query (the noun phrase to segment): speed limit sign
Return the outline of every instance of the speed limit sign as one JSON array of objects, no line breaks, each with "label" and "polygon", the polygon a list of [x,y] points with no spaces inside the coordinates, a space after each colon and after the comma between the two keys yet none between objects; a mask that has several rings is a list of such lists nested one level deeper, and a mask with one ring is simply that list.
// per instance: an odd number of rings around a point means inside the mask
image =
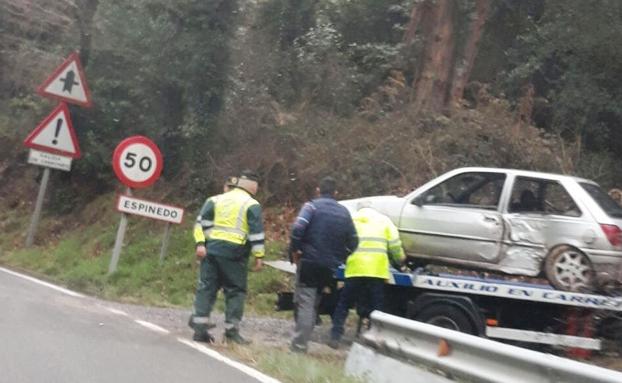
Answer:
[{"label": "speed limit sign", "polygon": [[161,153],[158,147],[149,139],[143,136],[133,136],[122,141],[116,148],[113,155],[113,168],[116,175],[122,183],[131,188],[144,188],[153,184],[159,177],[161,173],[163,165],[163,161]]}]

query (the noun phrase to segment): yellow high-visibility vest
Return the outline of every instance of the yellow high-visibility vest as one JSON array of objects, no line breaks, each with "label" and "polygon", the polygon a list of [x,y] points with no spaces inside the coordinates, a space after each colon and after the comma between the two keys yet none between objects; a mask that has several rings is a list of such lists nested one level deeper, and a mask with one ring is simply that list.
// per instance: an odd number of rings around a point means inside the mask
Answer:
[{"label": "yellow high-visibility vest", "polygon": [[389,255],[398,259],[395,260],[401,260],[405,257],[404,255],[398,230],[389,218],[370,208],[363,208],[353,214],[353,219],[359,241],[357,249],[348,258],[346,262],[345,278],[358,277],[372,277],[385,279],[389,279]]},{"label": "yellow high-visibility vest", "polygon": [[228,192],[214,197],[214,225],[209,234],[209,239],[228,241],[235,244],[244,245],[248,239],[249,227],[247,219],[247,211],[249,207],[258,204],[250,195],[241,189],[236,188]]}]

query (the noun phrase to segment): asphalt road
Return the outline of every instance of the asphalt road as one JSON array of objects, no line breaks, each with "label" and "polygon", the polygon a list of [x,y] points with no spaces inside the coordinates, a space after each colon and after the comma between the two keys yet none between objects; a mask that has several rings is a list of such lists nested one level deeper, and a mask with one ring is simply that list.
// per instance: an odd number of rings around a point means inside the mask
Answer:
[{"label": "asphalt road", "polygon": [[[137,318],[116,314],[94,299],[69,295],[8,273],[0,269],[0,382],[22,383],[39,382],[55,383],[114,382],[150,383],[159,382],[257,382],[262,380],[235,368],[235,363],[223,363],[219,355],[203,348],[203,352],[194,348],[196,344],[167,333],[165,329],[138,323]],[[263,382],[268,382],[271,378],[264,377]]]}]

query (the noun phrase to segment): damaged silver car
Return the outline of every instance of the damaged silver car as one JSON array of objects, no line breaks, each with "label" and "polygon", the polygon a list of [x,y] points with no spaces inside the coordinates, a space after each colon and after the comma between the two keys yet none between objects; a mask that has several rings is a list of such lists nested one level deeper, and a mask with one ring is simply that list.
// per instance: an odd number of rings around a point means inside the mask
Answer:
[{"label": "damaged silver car", "polygon": [[545,276],[555,288],[565,290],[590,290],[612,281],[620,281],[620,269],[622,262],[622,208],[593,181],[569,176],[517,170],[489,168],[460,168],[447,173],[423,185],[405,197],[383,196],[341,201],[352,212],[362,205],[370,205],[390,217],[399,228],[405,251],[419,262],[448,264],[528,276]]}]

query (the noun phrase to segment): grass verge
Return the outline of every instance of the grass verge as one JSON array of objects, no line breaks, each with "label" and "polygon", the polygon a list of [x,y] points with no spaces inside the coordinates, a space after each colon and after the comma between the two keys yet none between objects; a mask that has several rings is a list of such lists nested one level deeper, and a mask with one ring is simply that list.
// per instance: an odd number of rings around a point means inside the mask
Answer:
[{"label": "grass verge", "polygon": [[[105,196],[94,202],[94,206],[86,209],[100,212],[94,217],[80,217],[79,220],[87,223],[67,229],[68,222],[47,217],[40,223],[39,246],[28,248],[22,246],[23,228],[27,226],[27,216],[14,214],[21,219],[0,216],[10,223],[0,235],[0,263],[42,276],[79,291],[102,298],[129,303],[137,303],[158,306],[190,307],[193,301],[198,271],[198,264],[194,256],[194,245],[191,235],[191,223],[173,227],[168,253],[161,265],[159,259],[161,243],[165,224],[136,217],[130,217],[123,248],[117,271],[111,277],[107,274],[118,223],[119,215],[110,209],[98,209],[99,206],[112,206],[114,196]],[[261,272],[249,272],[247,311],[254,314],[287,317],[287,313],[275,313],[273,309],[277,291],[289,288],[292,279],[287,275],[266,266]],[[268,242],[266,250],[266,259],[278,259],[285,244],[278,242]],[[221,296],[216,308],[222,309],[223,304]]]},{"label": "grass verge", "polygon": [[344,360],[333,352],[322,353],[300,354],[293,353],[286,349],[276,348],[264,348],[255,345],[248,347],[231,347],[223,351],[269,375],[274,377],[284,382],[299,383],[359,383],[360,380],[344,375]]},{"label": "grass verge", "polygon": [[[194,256],[194,245],[191,235],[191,223],[173,227],[168,254],[163,263],[158,262],[164,224],[135,217],[129,217],[129,223],[117,272],[111,276],[107,275],[108,268],[120,215],[107,207],[114,204],[114,195],[101,196],[85,209],[88,213],[73,214],[71,218],[44,217],[37,237],[39,245],[31,248],[23,248],[24,229],[28,224],[28,214],[5,210],[0,212],[0,263],[27,272],[87,294],[114,301],[147,305],[190,308],[193,301],[198,271],[198,265]],[[319,383],[324,382],[344,383],[357,382],[343,374],[343,354],[319,353],[304,355],[293,354],[286,349],[272,345],[258,344],[250,347],[225,347],[221,351],[285,382]],[[246,311],[252,314],[291,319],[291,312],[278,313],[273,310],[277,291],[292,288],[291,276],[266,266],[262,271],[249,273]],[[268,241],[266,248],[266,259],[280,259],[285,245],[283,242]],[[222,311],[224,304],[221,293],[215,309]]]}]

